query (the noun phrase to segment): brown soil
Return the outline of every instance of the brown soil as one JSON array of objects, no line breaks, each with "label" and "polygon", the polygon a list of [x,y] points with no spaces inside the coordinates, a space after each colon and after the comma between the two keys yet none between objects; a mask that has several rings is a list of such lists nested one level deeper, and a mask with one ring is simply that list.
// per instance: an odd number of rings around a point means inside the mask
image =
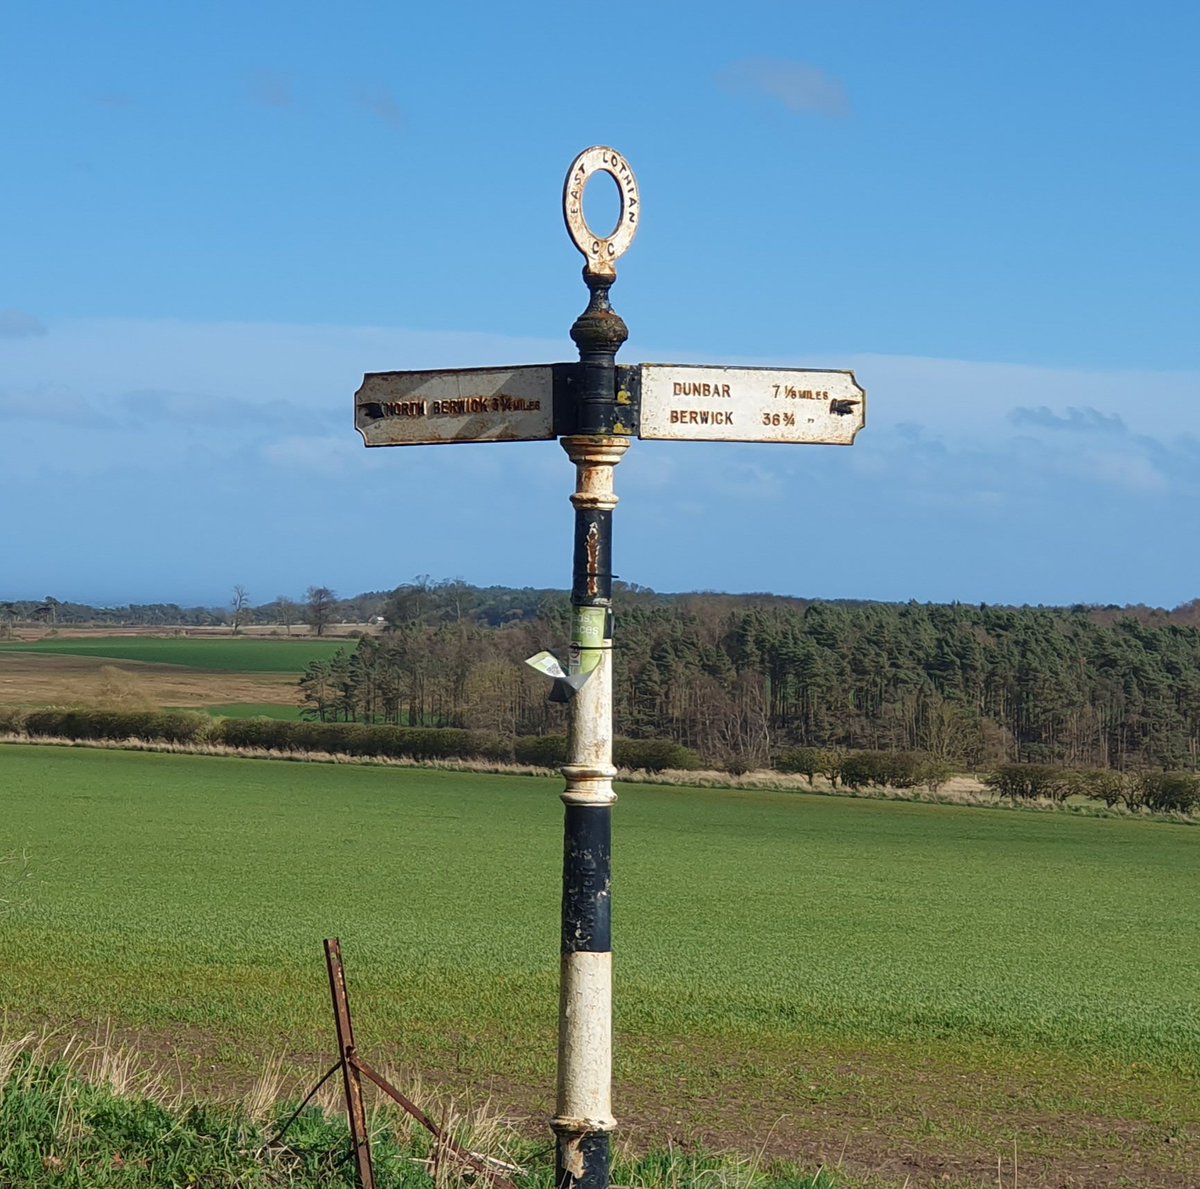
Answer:
[{"label": "brown soil", "polygon": [[[72,626],[51,629],[55,640],[107,638],[177,638],[229,638],[234,635],[230,627]],[[313,634],[308,624],[293,624],[289,630],[277,625],[250,625],[239,629],[238,637],[269,638],[306,638]],[[354,638],[365,633],[377,633],[380,629],[372,625],[347,623],[330,625],[323,633],[324,638]],[[23,642],[35,642],[51,635],[51,630],[42,627],[16,626],[6,638]]]},{"label": "brown soil", "polygon": [[[666,1066],[709,1071],[692,1086],[682,1075],[672,1102],[665,1102],[660,1088],[617,1081],[613,1092],[619,1118],[618,1145],[631,1153],[669,1147],[678,1152],[727,1152],[761,1166],[785,1159],[808,1171],[824,1166],[839,1183],[881,1189],[923,1189],[972,1186],[994,1189],[1097,1189],[1119,1185],[1132,1189],[1195,1189],[1200,1183],[1200,1132],[1193,1110],[1188,1124],[1125,1118],[1087,1107],[1088,1077],[1071,1088],[1078,1110],[1038,1108],[1037,1102],[1056,1088],[1037,1083],[1037,1075],[992,1074],[932,1059],[920,1065],[878,1052],[806,1051],[803,1076],[737,1077],[738,1062],[756,1066],[771,1055],[749,1051],[723,1052],[717,1047],[681,1045],[663,1056]],[[200,1029],[105,1029],[81,1020],[59,1032],[134,1050],[166,1092],[228,1100],[246,1096],[260,1080],[266,1060]],[[499,1078],[433,1070],[396,1074],[388,1072],[387,1055],[360,1035],[362,1053],[437,1119],[451,1100],[458,1106],[487,1104],[488,1111],[533,1138],[544,1138],[553,1103],[552,1085],[532,1086]],[[280,1096],[295,1100],[312,1088],[334,1061],[332,1036],[328,1052],[277,1051],[285,1058],[277,1083]],[[321,1096],[326,1109],[340,1109],[336,1077]],[[1110,1081],[1096,1074],[1096,1100],[1104,1100]]]},{"label": "brown soil", "polygon": [[80,656],[7,652],[0,654],[0,704],[33,705],[107,704],[197,707],[233,703],[296,704],[295,677],[285,674],[250,674],[190,671],[179,666]]}]

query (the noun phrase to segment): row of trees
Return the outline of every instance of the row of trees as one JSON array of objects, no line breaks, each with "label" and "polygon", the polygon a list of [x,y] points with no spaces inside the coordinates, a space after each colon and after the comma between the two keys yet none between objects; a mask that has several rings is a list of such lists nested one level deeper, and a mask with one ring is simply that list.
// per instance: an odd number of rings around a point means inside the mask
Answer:
[{"label": "row of trees", "polygon": [[[1094,769],[1197,769],[1200,760],[1200,601],[1167,612],[1141,608],[1069,608],[812,602],[771,596],[686,595],[669,597],[628,585],[619,592],[614,704],[617,731],[632,738],[671,738],[717,762],[759,766],[790,747],[919,752],[978,768],[1014,761]],[[245,587],[235,587],[230,611],[186,613],[168,603],[98,612],[54,599],[28,604],[0,603],[0,627],[24,617],[62,624],[92,612],[89,622],[182,623],[307,622],[317,635],[333,623],[384,618],[388,630],[305,675],[303,695],[315,718],[474,727],[516,735],[562,730],[561,710],[545,702],[546,685],[520,662],[543,647],[566,651],[570,605],[561,591],[472,587],[458,579],[438,581],[422,576],[393,590],[340,599],[328,587],[310,587],[303,602],[281,599],[254,608]]]},{"label": "row of trees", "polygon": [[472,587],[459,578],[438,580],[423,574],[393,591],[366,592],[343,598],[326,585],[311,585],[300,598],[282,594],[256,605],[249,587],[243,583],[233,583],[228,604],[219,607],[185,606],[174,603],[131,604],[103,608],[47,596],[42,599],[0,600],[0,630],[23,626],[230,627],[237,631],[252,625],[285,628],[305,623],[321,635],[333,623],[364,625],[384,615],[389,607],[402,618],[420,618],[430,623],[469,620],[495,626],[532,616],[544,600],[555,597],[558,592],[530,588]]},{"label": "row of trees", "polygon": [[228,607],[183,607],[175,603],[130,604],[113,607],[100,607],[60,600],[52,596],[37,600],[0,600],[0,633],[9,633],[17,626],[52,628],[69,626],[171,628],[208,628],[229,626],[234,634],[251,624],[283,627],[287,631],[297,624],[308,624],[318,635],[335,622],[364,623],[381,612],[387,597],[387,593],[365,594],[341,601],[329,587],[310,586],[301,600],[282,595],[255,607],[247,586],[235,583]]},{"label": "row of trees", "polygon": [[[49,596],[42,599],[0,600],[0,627],[20,625],[81,626],[216,626],[231,623],[280,626],[309,622],[313,591],[321,592],[330,612],[325,623],[365,624],[381,616],[394,623],[418,621],[431,624],[469,620],[494,627],[535,617],[543,606],[561,598],[561,591],[543,588],[475,587],[458,578],[435,580],[428,575],[420,575],[394,590],[365,592],[342,598],[326,586],[310,586],[302,598],[283,595],[255,605],[245,584],[233,584],[230,603],[219,607],[156,603],[99,607]],[[766,594],[728,595],[707,593],[665,597],[636,584],[619,582],[613,583],[621,601],[702,603],[727,610],[742,607],[804,611],[814,600]],[[1103,627],[1129,618],[1151,627],[1175,626],[1200,628],[1200,598],[1168,610],[1141,605],[1109,606],[1077,605],[1060,613],[1085,616]],[[859,600],[837,600],[823,605],[856,608],[875,605]]]},{"label": "row of trees", "polygon": [[60,626],[105,626],[164,627],[168,626],[207,627],[219,625],[227,617],[221,609],[198,607],[185,608],[173,603],[132,604],[118,607],[101,608],[48,596],[37,600],[0,600],[0,633],[21,625],[53,628]]},{"label": "row of trees", "polygon": [[984,783],[998,793],[1015,801],[1042,798],[1060,802],[1077,795],[1100,801],[1111,807],[1121,803],[1130,809],[1146,808],[1158,812],[1189,812],[1200,805],[1200,773],[1156,770],[1127,773],[1107,769],[1091,770],[1076,770],[1046,765],[1024,764],[999,765],[983,777]]},{"label": "row of trees", "polygon": [[[1100,769],[1196,768],[1200,759],[1200,631],[1196,627],[1077,609],[820,603],[699,595],[667,598],[631,589],[619,600],[614,682],[616,731],[633,738],[669,737],[717,762],[762,766],[787,748],[918,752],[978,769],[1013,760]],[[500,623],[476,614],[481,594],[413,584],[399,588],[383,605],[389,629],[329,662],[312,666],[302,681],[302,695],[314,716],[328,719],[469,726],[515,735],[561,729],[561,710],[545,701],[546,686],[520,662],[541,647],[564,650],[570,609],[564,595],[542,595],[535,605]]]},{"label": "row of trees", "polygon": [[[1014,801],[1050,800],[1061,804],[1073,796],[1102,802],[1110,808],[1120,804],[1131,810],[1144,808],[1157,812],[1190,812],[1200,806],[1200,772],[1149,770],[1125,773],[1111,769],[1077,769],[1056,765],[1005,762],[982,774],[983,783],[999,795]],[[812,786],[819,775],[835,787],[909,789],[922,786],[936,792],[954,773],[950,762],[921,752],[844,752],[801,747],[781,753],[773,762],[776,770],[803,775]]]}]

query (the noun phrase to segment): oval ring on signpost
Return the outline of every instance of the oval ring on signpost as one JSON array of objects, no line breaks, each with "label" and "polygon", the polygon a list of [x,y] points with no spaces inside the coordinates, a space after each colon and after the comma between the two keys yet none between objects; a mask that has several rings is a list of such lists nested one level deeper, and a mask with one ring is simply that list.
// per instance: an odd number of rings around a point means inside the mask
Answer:
[{"label": "oval ring on signpost", "polygon": [[[636,179],[627,161],[616,151],[606,146],[594,146],[581,152],[572,164],[566,176],[563,195],[564,218],[571,239],[585,258],[587,271],[615,276],[615,261],[628,249],[637,231],[640,201]],[[608,173],[616,183],[620,194],[621,208],[616,227],[608,237],[597,236],[588,225],[583,210],[583,195],[587,183],[596,172]]]}]

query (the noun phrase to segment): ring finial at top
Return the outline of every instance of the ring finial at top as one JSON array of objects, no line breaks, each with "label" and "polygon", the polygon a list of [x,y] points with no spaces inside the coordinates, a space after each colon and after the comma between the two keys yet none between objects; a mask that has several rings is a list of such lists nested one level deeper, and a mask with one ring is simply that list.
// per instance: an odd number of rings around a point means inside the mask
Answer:
[{"label": "ring finial at top", "polygon": [[[608,146],[593,146],[580,153],[571,165],[564,182],[563,201],[564,219],[572,241],[585,258],[585,272],[615,278],[615,262],[629,247],[636,233],[640,217],[640,197],[635,175],[623,156]],[[620,213],[615,229],[606,237],[597,236],[588,225],[583,210],[584,191],[590,178],[597,172],[607,172],[616,182],[620,196]]]}]

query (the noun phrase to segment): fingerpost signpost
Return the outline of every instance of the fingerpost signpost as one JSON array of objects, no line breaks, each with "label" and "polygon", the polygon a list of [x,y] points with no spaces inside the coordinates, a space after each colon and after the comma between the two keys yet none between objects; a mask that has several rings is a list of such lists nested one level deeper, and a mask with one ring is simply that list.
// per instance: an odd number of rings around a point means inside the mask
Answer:
[{"label": "fingerpost signpost", "polygon": [[[582,152],[571,165],[564,184],[563,203],[567,231],[582,255],[589,302],[570,329],[580,361],[532,366],[368,373],[355,397],[355,424],[367,446],[558,439],[576,469],[570,639],[565,670],[550,653],[540,653],[528,662],[554,679],[553,697],[569,703],[569,738],[562,799],[565,804],[557,1096],[552,1127],[557,1137],[556,1182],[560,1189],[607,1189],[614,1118],[611,1107],[611,810],[614,803],[612,749],[612,513],[616,505],[613,472],[635,436],[646,439],[851,445],[865,422],[865,393],[849,371],[644,364],[626,368],[614,360],[629,331],[608,300],[619,257],[629,248],[642,218],[637,180],[622,154],[600,145]],[[583,213],[584,188],[596,173],[610,174],[621,196],[620,216],[608,236],[594,234]]]}]

